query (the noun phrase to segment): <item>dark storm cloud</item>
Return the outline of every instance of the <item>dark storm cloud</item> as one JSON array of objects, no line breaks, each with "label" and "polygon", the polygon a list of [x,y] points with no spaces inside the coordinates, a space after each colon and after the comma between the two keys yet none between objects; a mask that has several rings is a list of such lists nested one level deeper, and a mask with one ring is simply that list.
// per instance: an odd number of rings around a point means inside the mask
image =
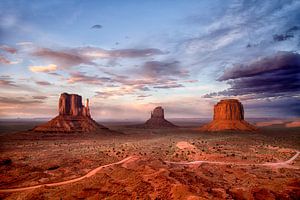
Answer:
[{"label": "dark storm cloud", "polygon": [[219,81],[226,81],[230,85],[229,89],[219,92],[212,93],[202,96],[205,98],[219,97],[226,96],[232,97],[237,96],[243,101],[245,101],[247,108],[251,109],[255,113],[261,112],[261,114],[266,115],[274,114],[288,116],[300,116],[300,69],[300,54],[291,52],[280,52],[276,54],[254,62],[248,65],[237,65],[230,69],[225,71],[223,75],[219,79]]},{"label": "dark storm cloud", "polygon": [[90,28],[93,29],[100,29],[104,26],[97,24],[95,25],[94,25]]},{"label": "dark storm cloud", "polygon": [[279,35],[277,34],[273,36],[273,40],[277,42],[284,41],[294,37],[294,35],[285,34],[281,34]]},{"label": "dark storm cloud", "polygon": [[265,74],[278,72],[276,73],[286,73],[296,71],[294,72],[299,72],[300,60],[300,56],[298,53],[288,52],[280,52],[272,56],[271,56],[264,58],[249,65],[245,64],[241,65],[237,65],[232,68],[225,70],[224,74],[217,80],[221,81],[225,81],[231,79],[243,78],[248,77],[253,77]]},{"label": "dark storm cloud", "polygon": [[237,67],[232,69],[230,74],[228,71],[222,76],[220,80],[227,80],[232,79],[228,82],[231,87],[226,91],[221,92],[224,95],[236,95],[259,94],[265,97],[270,97],[287,96],[298,95],[300,91],[300,55],[295,53],[287,52],[283,52],[256,62],[246,67]]},{"label": "dark storm cloud", "polygon": [[296,32],[296,31],[300,30],[300,28],[298,26],[294,26],[290,28],[284,33],[282,34],[277,34],[273,35],[273,39],[275,42],[279,42],[284,41],[289,39],[294,38],[294,36]]},{"label": "dark storm cloud", "polygon": [[251,98],[256,99],[260,98],[277,97],[289,97],[298,96],[300,91],[300,56],[298,53],[288,52],[280,52],[276,54],[257,61],[249,65],[237,65],[230,69],[225,71],[223,75],[217,80],[222,81],[226,81],[230,86],[230,88],[224,91],[219,92],[206,95],[205,97],[217,96],[219,95],[232,96],[236,96],[247,95]]}]

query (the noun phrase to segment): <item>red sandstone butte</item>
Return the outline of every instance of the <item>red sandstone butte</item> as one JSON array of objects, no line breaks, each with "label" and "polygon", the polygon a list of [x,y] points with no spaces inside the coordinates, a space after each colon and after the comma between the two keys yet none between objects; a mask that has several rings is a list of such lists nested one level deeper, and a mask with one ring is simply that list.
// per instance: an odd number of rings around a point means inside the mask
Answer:
[{"label": "red sandstone butte", "polygon": [[111,131],[102,125],[99,124],[92,119],[90,114],[89,103],[88,98],[86,101],[86,106],[82,105],[82,96],[75,94],[61,93],[59,100],[59,105],[58,109],[60,114],[48,122],[36,127],[32,130],[35,132],[50,132],[48,133],[65,132],[70,133],[75,132],[86,133],[93,132],[108,133]]},{"label": "red sandstone butte", "polygon": [[145,122],[144,127],[147,128],[173,128],[177,127],[177,126],[168,121],[164,118],[164,110],[161,106],[157,107],[151,112],[151,116],[150,119]]},{"label": "red sandstone butte", "polygon": [[218,131],[230,130],[237,131],[256,131],[257,129],[256,127],[250,124],[244,120],[244,111],[243,106],[238,100],[234,99],[225,99],[217,103],[214,107],[214,114],[213,121],[208,124],[207,124],[200,128],[200,130],[205,131],[213,131],[211,132]]}]

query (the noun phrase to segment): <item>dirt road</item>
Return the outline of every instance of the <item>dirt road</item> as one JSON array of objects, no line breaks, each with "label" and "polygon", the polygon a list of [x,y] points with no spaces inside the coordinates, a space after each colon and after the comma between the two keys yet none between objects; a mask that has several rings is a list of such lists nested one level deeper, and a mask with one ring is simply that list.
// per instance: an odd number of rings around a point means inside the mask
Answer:
[{"label": "dirt road", "polygon": [[120,161],[113,163],[101,166],[98,167],[92,170],[88,173],[86,175],[73,179],[65,181],[53,183],[36,185],[34,186],[24,187],[18,188],[4,189],[0,189],[0,193],[15,192],[29,190],[38,188],[43,186],[47,186],[49,187],[54,186],[58,186],[72,183],[77,182],[86,178],[90,177],[94,175],[100,170],[104,168],[109,167],[111,166],[125,163],[135,158],[132,156],[130,156]]}]

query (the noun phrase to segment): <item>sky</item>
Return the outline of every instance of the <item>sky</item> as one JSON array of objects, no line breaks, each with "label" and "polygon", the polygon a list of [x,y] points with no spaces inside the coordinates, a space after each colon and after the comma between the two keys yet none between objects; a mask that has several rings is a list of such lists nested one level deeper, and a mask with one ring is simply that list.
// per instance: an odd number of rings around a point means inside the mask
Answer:
[{"label": "sky", "polygon": [[80,94],[84,99],[89,97],[92,117],[98,120],[132,120],[149,118],[151,110],[157,106],[164,106],[166,118],[211,118],[214,104],[222,99],[231,98],[239,99],[244,105],[246,118],[279,117],[283,118],[300,117],[300,0],[248,0],[244,1],[228,0],[191,0],[187,1],[175,0],[131,0],[117,1],[101,0],[97,1],[55,0],[50,1],[20,0],[0,0],[0,118],[50,118],[57,115],[59,95],[64,92]]}]

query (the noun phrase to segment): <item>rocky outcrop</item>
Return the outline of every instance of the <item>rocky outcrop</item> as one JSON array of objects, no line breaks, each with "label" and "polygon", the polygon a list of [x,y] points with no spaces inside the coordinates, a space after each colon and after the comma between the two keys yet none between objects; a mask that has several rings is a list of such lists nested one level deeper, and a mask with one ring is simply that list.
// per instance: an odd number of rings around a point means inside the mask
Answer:
[{"label": "rocky outcrop", "polygon": [[161,106],[157,107],[151,112],[151,116],[149,120],[147,120],[143,126],[146,128],[173,128],[177,127],[177,126],[168,121],[164,118],[164,110]]},{"label": "rocky outcrop", "polygon": [[203,126],[201,129],[203,131],[222,131],[226,130],[243,131],[254,131],[258,129],[244,120],[244,112],[243,105],[238,100],[234,99],[225,99],[217,103],[214,107],[214,114],[213,121],[208,124]]},{"label": "rocky outcrop", "polygon": [[59,99],[59,105],[58,107],[59,115],[51,120],[45,124],[43,124],[34,128],[33,131],[37,132],[58,133],[64,132],[69,133],[77,132],[84,133],[94,132],[97,133],[112,133],[109,129],[99,124],[91,118],[89,106],[89,101],[87,98],[85,107],[82,103],[82,98],[80,95],[74,94],[62,93]]}]

